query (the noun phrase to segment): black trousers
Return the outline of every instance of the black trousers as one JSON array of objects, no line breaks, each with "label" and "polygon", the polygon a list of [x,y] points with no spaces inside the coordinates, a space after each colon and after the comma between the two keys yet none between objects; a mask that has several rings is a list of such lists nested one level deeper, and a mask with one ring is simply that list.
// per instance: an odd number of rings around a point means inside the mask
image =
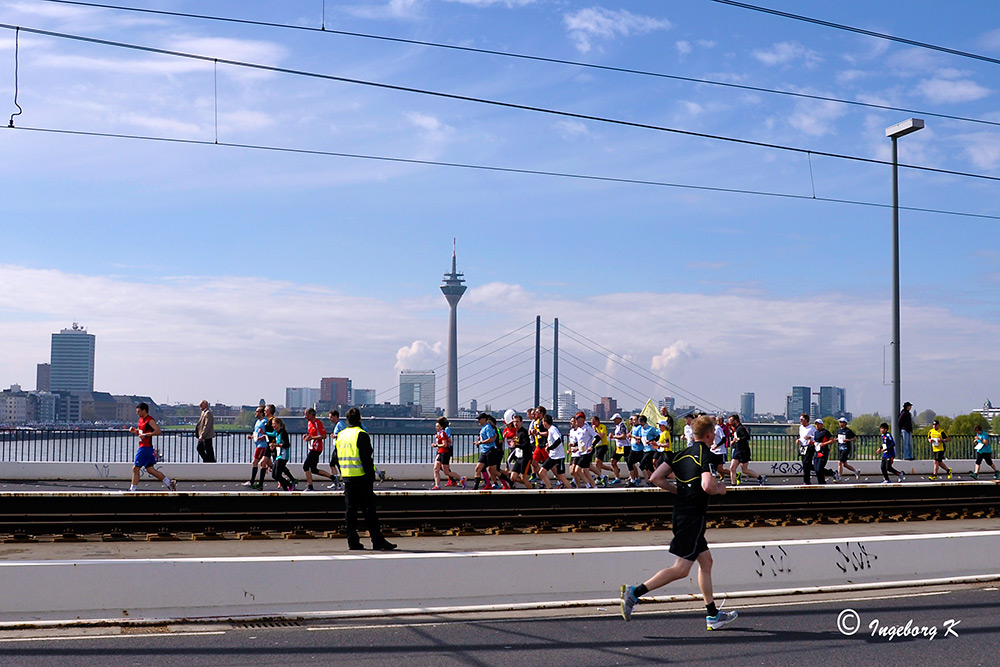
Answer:
[{"label": "black trousers", "polygon": [[373,544],[378,545],[386,541],[381,531],[376,509],[377,499],[373,489],[373,481],[369,476],[359,478],[343,477],[346,512],[345,525],[349,544],[359,544],[360,540],[357,529],[357,514],[359,510],[363,513],[366,525]]},{"label": "black trousers", "polygon": [[800,455],[804,484],[810,484],[811,478],[811,474],[813,470],[813,460],[814,454],[810,449],[807,453]]},{"label": "black trousers", "polygon": [[211,437],[207,439],[199,439],[197,447],[197,451],[203,462],[208,463],[215,463],[216,459]]}]

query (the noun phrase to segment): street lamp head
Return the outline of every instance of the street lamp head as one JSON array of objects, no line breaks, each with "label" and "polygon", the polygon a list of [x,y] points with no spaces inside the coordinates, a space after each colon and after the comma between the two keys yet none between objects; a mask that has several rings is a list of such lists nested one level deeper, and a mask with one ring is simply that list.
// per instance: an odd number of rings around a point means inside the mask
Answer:
[{"label": "street lamp head", "polygon": [[895,139],[917,131],[925,127],[924,120],[916,118],[911,118],[886,128],[886,137]]}]

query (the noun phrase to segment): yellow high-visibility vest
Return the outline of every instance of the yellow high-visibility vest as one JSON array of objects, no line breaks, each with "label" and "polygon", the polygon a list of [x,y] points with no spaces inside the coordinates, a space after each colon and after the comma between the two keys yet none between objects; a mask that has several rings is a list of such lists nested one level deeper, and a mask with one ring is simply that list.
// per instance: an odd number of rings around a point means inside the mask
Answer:
[{"label": "yellow high-visibility vest", "polygon": [[335,445],[337,453],[339,467],[342,477],[359,477],[364,475],[358,447],[358,438],[363,429],[359,427],[347,427],[338,434]]}]

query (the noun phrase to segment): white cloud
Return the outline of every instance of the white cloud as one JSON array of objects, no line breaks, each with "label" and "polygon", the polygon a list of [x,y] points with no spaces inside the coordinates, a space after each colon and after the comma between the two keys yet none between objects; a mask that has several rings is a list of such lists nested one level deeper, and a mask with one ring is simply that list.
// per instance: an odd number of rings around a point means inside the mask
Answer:
[{"label": "white cloud", "polygon": [[563,138],[571,139],[588,136],[591,134],[587,125],[582,122],[571,120],[562,120],[555,123],[556,130]]},{"label": "white cloud", "polygon": [[769,49],[754,49],[751,54],[760,62],[768,66],[787,65],[795,63],[801,63],[808,67],[813,67],[822,62],[822,58],[814,51],[796,42],[782,42],[773,44]]},{"label": "white cloud", "polygon": [[351,16],[364,19],[379,20],[389,19],[412,20],[419,16],[424,4],[424,0],[389,0],[389,2],[363,5],[346,5],[339,8],[339,10]]},{"label": "white cloud", "polygon": [[990,170],[1000,166],[1000,133],[981,132],[961,135],[957,137],[965,146],[965,152],[977,167]]},{"label": "white cloud", "polygon": [[678,53],[682,58],[692,52],[692,47],[690,42],[682,40],[675,43],[675,47]]},{"label": "white cloud", "polygon": [[918,89],[925,98],[932,102],[939,103],[953,103],[975,101],[988,96],[992,91],[968,79],[954,79],[935,78],[922,81],[918,85]]},{"label": "white cloud", "polygon": [[681,104],[686,110],[690,115],[694,116],[701,115],[704,111],[703,106],[695,102],[683,100],[682,99]]},{"label": "white cloud", "polygon": [[834,102],[810,100],[800,100],[796,102],[796,111],[789,117],[789,124],[796,129],[805,134],[812,136],[822,136],[834,133],[833,122],[844,115],[846,111],[845,106]]},{"label": "white cloud", "polygon": [[208,129],[195,124],[181,121],[174,118],[151,116],[133,112],[127,112],[116,116],[119,120],[127,124],[159,135],[183,138],[202,138]]},{"label": "white cloud", "polygon": [[990,31],[981,36],[978,41],[982,48],[993,51],[1000,51],[1000,28]]},{"label": "white cloud", "polygon": [[579,52],[586,53],[592,49],[595,41],[644,34],[654,31],[670,29],[671,25],[667,20],[633,14],[625,10],[610,10],[598,7],[593,7],[564,15],[564,23]]},{"label": "white cloud", "polygon": [[435,142],[440,142],[445,140],[454,132],[454,128],[443,123],[436,117],[416,112],[410,112],[404,115],[412,126],[418,128],[421,132],[424,138],[428,139]]},{"label": "white cloud", "polygon": [[244,61],[266,65],[276,65],[285,59],[288,51],[282,46],[272,42],[224,38],[184,36],[179,36],[172,39],[165,48],[176,51],[232,60]]},{"label": "white cloud", "polygon": [[656,372],[663,372],[671,369],[669,368],[681,359],[691,359],[695,357],[689,344],[685,340],[680,340],[663,349],[662,352],[652,357],[650,368]]},{"label": "white cloud", "polygon": [[437,367],[445,360],[446,348],[443,342],[439,341],[432,344],[422,340],[415,340],[410,345],[399,348],[396,353],[396,362],[393,369],[400,371],[407,369],[418,370],[425,370]]},{"label": "white cloud", "polygon": [[488,7],[496,5],[500,5],[509,8],[514,8],[534,4],[538,0],[447,0],[445,1],[481,7]]}]

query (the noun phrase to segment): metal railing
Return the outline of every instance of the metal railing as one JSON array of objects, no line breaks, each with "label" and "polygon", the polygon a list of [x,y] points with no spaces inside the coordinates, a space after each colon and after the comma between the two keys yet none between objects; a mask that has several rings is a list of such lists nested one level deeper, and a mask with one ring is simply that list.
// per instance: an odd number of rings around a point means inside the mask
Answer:
[{"label": "metal railing", "polygon": [[[133,461],[138,438],[124,430],[54,430],[0,430],[0,462],[58,462],[125,463]],[[418,463],[431,465],[436,457],[434,434],[397,434],[371,433],[376,464]],[[198,462],[197,441],[192,431],[166,431],[153,440],[163,462]],[[752,458],[757,461],[794,461],[799,459],[796,435],[753,435],[751,443]],[[216,460],[221,463],[249,463],[252,458],[253,448],[246,432],[219,431],[213,441]],[[472,462],[478,459],[478,449],[474,444],[476,434],[455,434],[453,438],[453,459],[457,462]],[[973,435],[951,436],[945,455],[952,459],[970,459],[975,457]],[[875,460],[880,441],[879,435],[858,436],[852,456],[853,460]],[[914,436],[914,453],[917,459],[931,459],[931,448],[925,437]],[[293,434],[290,456],[293,461],[302,461],[308,448],[299,435]],[[837,460],[837,444],[831,445],[831,460]],[[902,458],[902,446],[897,444],[897,457]],[[325,449],[328,453],[333,442],[327,440]]]}]

